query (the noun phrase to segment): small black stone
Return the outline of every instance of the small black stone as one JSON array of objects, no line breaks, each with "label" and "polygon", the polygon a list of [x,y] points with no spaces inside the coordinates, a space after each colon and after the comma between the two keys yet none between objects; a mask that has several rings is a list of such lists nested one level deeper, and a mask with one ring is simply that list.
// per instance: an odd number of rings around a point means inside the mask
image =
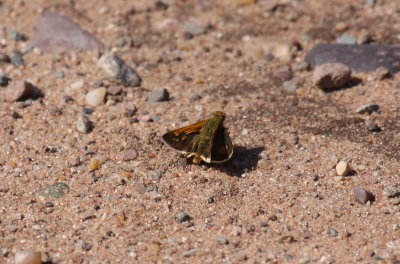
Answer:
[{"label": "small black stone", "polygon": [[180,213],[176,216],[176,220],[181,223],[186,222],[191,220],[191,218],[188,214],[184,213]]},{"label": "small black stone", "polygon": [[193,34],[189,32],[185,32],[184,34],[184,38],[185,40],[189,40],[194,38],[194,35]]}]

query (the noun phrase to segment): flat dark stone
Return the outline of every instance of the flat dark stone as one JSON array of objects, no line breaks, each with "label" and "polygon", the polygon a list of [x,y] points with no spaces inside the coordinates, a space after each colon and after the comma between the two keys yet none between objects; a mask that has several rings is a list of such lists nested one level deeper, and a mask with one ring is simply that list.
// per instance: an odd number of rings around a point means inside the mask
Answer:
[{"label": "flat dark stone", "polygon": [[374,71],[380,67],[384,67],[388,69],[390,73],[395,73],[400,71],[400,46],[386,45],[366,45],[334,44],[321,44],[312,48],[312,49],[306,56],[305,61],[309,63],[314,67],[326,63],[336,62],[345,64],[346,65],[356,72],[367,72]]},{"label": "flat dark stone", "polygon": [[58,52],[74,50],[87,50],[98,49],[102,47],[102,43],[93,36],[85,31],[77,24],[68,18],[62,15],[54,13],[45,13],[40,17],[36,23],[36,27],[34,37],[34,45],[42,50],[46,52]]}]

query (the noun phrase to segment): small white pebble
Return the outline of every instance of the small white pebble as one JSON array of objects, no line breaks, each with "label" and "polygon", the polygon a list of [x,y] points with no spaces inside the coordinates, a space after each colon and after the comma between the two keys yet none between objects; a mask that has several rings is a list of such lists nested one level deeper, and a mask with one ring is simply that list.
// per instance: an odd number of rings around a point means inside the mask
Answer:
[{"label": "small white pebble", "polygon": [[24,251],[20,251],[15,254],[15,258],[14,263],[17,264],[41,264],[42,262],[42,256],[41,252],[32,250],[26,250]]},{"label": "small white pebble", "polygon": [[346,176],[350,173],[351,169],[349,163],[345,161],[340,161],[336,166],[336,171],[338,176]]},{"label": "small white pebble", "polygon": [[81,80],[76,81],[70,85],[70,89],[73,91],[76,91],[82,89],[84,84],[84,80],[83,79],[79,79]]},{"label": "small white pebble", "polygon": [[106,88],[102,87],[103,88],[98,88],[91,91],[86,94],[85,100],[88,105],[91,106],[95,107],[100,105],[104,103],[104,99],[106,94]]},{"label": "small white pebble", "polygon": [[247,130],[246,128],[242,130],[242,135],[247,135],[249,133],[248,128]]}]

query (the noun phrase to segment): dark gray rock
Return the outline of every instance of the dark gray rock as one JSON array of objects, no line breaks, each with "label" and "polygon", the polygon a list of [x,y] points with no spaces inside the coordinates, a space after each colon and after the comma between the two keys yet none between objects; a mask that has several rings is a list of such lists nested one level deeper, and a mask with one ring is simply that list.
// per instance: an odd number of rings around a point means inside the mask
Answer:
[{"label": "dark gray rock", "polygon": [[36,29],[34,35],[34,45],[45,52],[57,52],[75,50],[90,50],[102,48],[102,43],[90,34],[82,29],[79,25],[75,23],[67,17],[56,13],[45,13],[36,21]]},{"label": "dark gray rock", "polygon": [[400,71],[400,46],[388,45],[360,45],[338,44],[321,44],[314,47],[307,55],[305,59],[308,62],[314,67],[325,63],[338,62],[346,65],[356,72],[373,71],[380,67],[386,67],[390,73],[395,73]]},{"label": "dark gray rock", "polygon": [[362,105],[356,109],[356,113],[361,114],[367,113],[372,114],[370,113],[377,112],[379,109],[379,105],[374,103],[368,103],[370,104],[366,104]]}]

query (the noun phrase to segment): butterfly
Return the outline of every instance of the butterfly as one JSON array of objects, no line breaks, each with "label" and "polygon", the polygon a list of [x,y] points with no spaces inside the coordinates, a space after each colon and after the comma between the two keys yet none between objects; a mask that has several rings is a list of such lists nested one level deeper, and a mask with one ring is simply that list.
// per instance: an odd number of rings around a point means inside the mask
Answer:
[{"label": "butterfly", "polygon": [[165,143],[172,148],[182,153],[188,157],[194,156],[193,163],[200,163],[202,159],[207,163],[222,163],[227,161],[233,156],[233,145],[228,133],[223,124],[226,114],[220,111],[215,111],[210,119],[203,120],[188,126],[184,127],[166,133],[161,137]]}]

